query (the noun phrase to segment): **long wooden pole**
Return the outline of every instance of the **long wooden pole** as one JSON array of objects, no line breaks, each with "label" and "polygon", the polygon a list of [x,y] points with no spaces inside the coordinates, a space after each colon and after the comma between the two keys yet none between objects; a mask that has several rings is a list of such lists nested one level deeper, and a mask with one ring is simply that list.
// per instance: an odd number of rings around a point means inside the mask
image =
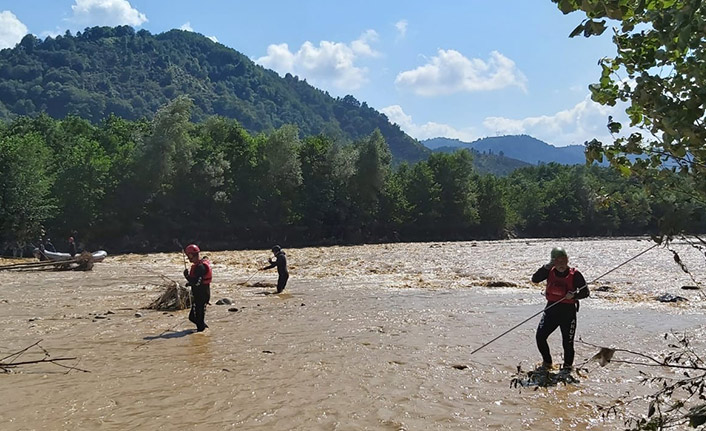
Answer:
[{"label": "long wooden pole", "polygon": [[41,267],[66,264],[73,263],[77,263],[79,259],[73,259],[60,261],[38,262],[29,262],[12,264],[8,265],[0,266],[0,270],[5,270],[20,269]]}]

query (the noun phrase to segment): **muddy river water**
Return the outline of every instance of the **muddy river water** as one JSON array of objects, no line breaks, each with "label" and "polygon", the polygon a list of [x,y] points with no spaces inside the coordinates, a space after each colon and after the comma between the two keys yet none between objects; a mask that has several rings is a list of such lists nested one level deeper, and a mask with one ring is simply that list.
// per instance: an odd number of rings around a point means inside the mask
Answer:
[{"label": "muddy river water", "polygon": [[[176,253],[111,256],[88,272],[48,271],[0,272],[0,359],[37,342],[54,358],[76,357],[61,363],[78,368],[73,370],[46,363],[22,366],[0,375],[0,430],[226,430],[230,429],[371,430],[559,430],[572,429],[613,430],[622,427],[622,418],[603,417],[600,407],[609,405],[624,393],[639,394],[655,389],[639,384],[639,366],[613,363],[603,368],[590,361],[580,383],[539,389],[510,387],[518,365],[529,370],[541,360],[533,339],[539,316],[472,355],[473,350],[543,308],[542,286],[529,283],[533,271],[546,262],[552,246],[561,245],[569,252],[570,262],[590,281],[654,244],[643,238],[599,240],[527,240],[394,244],[286,249],[292,274],[285,293],[273,296],[276,271],[257,272],[269,255],[265,249],[206,253],[215,265],[211,301],[206,318],[210,330],[193,334],[187,311],[165,312],[142,309],[163,292],[167,278],[181,281],[183,257]],[[702,351],[704,336],[704,292],[680,289],[696,282],[676,265],[670,251],[657,247],[590,285],[592,296],[581,303],[576,337],[591,344],[627,349],[658,356],[668,350],[662,335],[670,331],[687,332]],[[700,284],[704,279],[705,259],[694,247],[676,244],[675,248]],[[597,352],[597,348],[577,341],[576,364],[582,363]],[[559,330],[549,338],[555,360],[562,358]],[[653,298],[666,292],[689,300],[665,304]],[[16,360],[41,359],[45,355],[35,346]],[[231,298],[232,305],[214,305],[219,298]],[[636,404],[632,413],[644,413],[644,406]]]}]

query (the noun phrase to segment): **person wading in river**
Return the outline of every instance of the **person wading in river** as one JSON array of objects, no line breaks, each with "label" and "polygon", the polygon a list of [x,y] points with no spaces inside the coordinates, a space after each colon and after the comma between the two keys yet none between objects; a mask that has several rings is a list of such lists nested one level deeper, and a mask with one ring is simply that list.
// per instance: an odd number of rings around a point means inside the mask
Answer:
[{"label": "person wading in river", "polygon": [[552,366],[552,359],[547,339],[559,326],[561,330],[564,355],[562,372],[570,372],[572,368],[574,359],[574,341],[579,305],[578,300],[588,297],[590,293],[582,274],[577,269],[568,267],[568,255],[563,248],[556,247],[552,249],[550,262],[539,268],[532,277],[532,283],[538,283],[547,279],[545,294],[548,302],[536,332],[536,342],[543,359],[542,368],[549,370]]},{"label": "person wading in river", "polygon": [[281,293],[285,289],[289,276],[286,255],[279,245],[276,245],[271,248],[275,258],[275,261],[270,258],[268,259],[269,265],[265,267],[261,268],[261,270],[265,270],[277,267],[278,274],[277,293]]},{"label": "person wading in river", "polygon": [[200,259],[199,255],[200,251],[199,247],[194,244],[190,244],[183,250],[192,265],[189,270],[184,269],[184,276],[187,280],[187,286],[191,286],[193,298],[192,305],[189,315],[189,320],[197,325],[197,332],[203,332],[208,326],[205,322],[205,317],[206,305],[210,300],[210,285],[212,278],[212,271],[210,262],[206,259]]}]

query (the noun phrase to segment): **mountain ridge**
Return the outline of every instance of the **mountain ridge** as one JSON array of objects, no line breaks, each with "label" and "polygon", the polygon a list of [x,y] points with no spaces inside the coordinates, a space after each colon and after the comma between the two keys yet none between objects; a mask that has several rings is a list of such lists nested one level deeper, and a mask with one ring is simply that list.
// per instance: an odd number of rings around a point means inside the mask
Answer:
[{"label": "mountain ridge", "polygon": [[482,138],[472,142],[466,142],[456,139],[439,137],[421,141],[422,144],[433,151],[442,147],[466,148],[475,150],[481,153],[500,154],[512,159],[516,159],[534,165],[553,162],[570,165],[585,163],[584,149],[583,145],[573,145],[565,147],[557,147],[528,135],[507,135]]},{"label": "mountain ridge", "polygon": [[389,121],[385,115],[350,96],[336,98],[290,74],[281,77],[275,72],[258,65],[241,53],[196,33],[180,30],[172,30],[154,35],[146,30],[135,31],[131,26],[91,27],[73,35],[69,32],[42,40],[29,33],[15,47],[0,50],[0,119],[11,119],[23,115],[37,115],[44,112],[55,118],[76,115],[96,123],[113,114],[129,120],[152,117],[159,107],[181,95],[187,95],[194,101],[193,120],[198,121],[214,114],[235,119],[249,132],[256,133],[276,129],[285,124],[296,124],[302,136],[324,134],[342,142],[352,142],[367,137],[376,129],[380,130],[396,160],[413,162],[427,158],[430,151]]}]

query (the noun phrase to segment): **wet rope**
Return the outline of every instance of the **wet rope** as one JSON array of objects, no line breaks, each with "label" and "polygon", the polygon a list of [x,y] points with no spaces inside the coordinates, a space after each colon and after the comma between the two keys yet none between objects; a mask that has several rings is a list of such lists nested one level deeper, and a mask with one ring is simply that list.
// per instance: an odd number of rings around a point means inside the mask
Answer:
[{"label": "wet rope", "polygon": [[255,272],[247,279],[243,282],[240,282],[236,284],[238,285],[244,285],[248,283],[254,276],[258,274],[258,272]]},{"label": "wet rope", "polygon": [[[570,294],[568,292],[562,299],[551,304],[509,329],[472,351],[469,355],[472,355],[497,340],[514,330],[538,315],[548,310],[558,304]],[[594,283],[605,276],[609,274],[633,260],[662,244],[661,243],[657,243],[646,249],[634,256],[585,284],[575,291],[576,293],[585,288],[590,284]]]}]

